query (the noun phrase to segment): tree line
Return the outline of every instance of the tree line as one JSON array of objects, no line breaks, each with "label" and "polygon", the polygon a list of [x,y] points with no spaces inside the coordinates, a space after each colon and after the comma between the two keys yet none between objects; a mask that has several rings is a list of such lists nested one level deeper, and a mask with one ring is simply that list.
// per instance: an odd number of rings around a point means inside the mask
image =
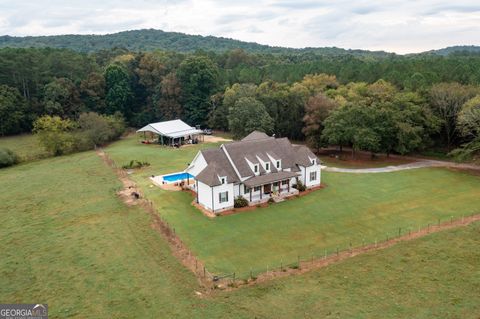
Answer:
[{"label": "tree line", "polygon": [[480,56],[473,54],[441,56],[430,55],[382,57],[345,55],[329,56],[306,53],[293,55],[283,54],[247,53],[239,48],[221,53],[199,51],[189,54],[169,51],[133,52],[120,48],[99,51],[89,54],[63,49],[22,49],[6,48],[0,50],[0,135],[6,135],[32,131],[34,121],[45,115],[78,122],[80,115],[89,112],[108,115],[120,114],[130,126],[139,127],[149,122],[181,118],[190,124],[232,131],[238,137],[255,128],[297,140],[307,139],[314,148],[330,143],[374,152],[405,153],[431,147],[443,147],[450,150],[463,145],[470,150],[478,148],[477,110]]}]

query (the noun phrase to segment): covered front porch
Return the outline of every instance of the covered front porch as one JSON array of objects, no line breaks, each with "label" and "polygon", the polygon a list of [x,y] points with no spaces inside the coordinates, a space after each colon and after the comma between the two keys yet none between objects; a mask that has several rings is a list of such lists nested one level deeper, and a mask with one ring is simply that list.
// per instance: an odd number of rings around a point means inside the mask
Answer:
[{"label": "covered front porch", "polygon": [[245,198],[249,201],[249,205],[254,205],[266,202],[271,199],[275,201],[281,201],[286,197],[292,196],[298,194],[298,190],[292,187],[292,178],[298,178],[298,173],[292,172],[278,172],[265,175],[257,176],[245,181],[244,183],[246,190],[243,196]]}]

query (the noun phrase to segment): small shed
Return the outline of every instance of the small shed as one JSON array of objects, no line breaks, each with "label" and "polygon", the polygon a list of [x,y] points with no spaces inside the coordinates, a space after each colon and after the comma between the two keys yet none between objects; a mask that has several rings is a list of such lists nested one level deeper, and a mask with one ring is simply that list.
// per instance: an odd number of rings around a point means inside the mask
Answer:
[{"label": "small shed", "polygon": [[165,121],[163,122],[151,123],[136,131],[139,133],[143,132],[145,137],[147,132],[158,135],[158,143],[164,145],[179,146],[183,144],[194,144],[198,143],[203,136],[203,131],[194,127],[190,126],[181,120],[177,119],[175,120]]}]

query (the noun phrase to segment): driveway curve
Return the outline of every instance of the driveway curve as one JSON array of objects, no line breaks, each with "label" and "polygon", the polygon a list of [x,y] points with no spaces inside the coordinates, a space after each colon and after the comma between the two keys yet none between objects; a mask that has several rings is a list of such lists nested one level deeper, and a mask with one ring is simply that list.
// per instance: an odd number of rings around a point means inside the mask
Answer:
[{"label": "driveway curve", "polygon": [[365,168],[359,169],[343,168],[323,166],[322,169],[329,172],[352,173],[385,173],[413,169],[429,167],[446,167],[463,169],[480,170],[480,166],[468,164],[455,163],[446,161],[432,160],[421,160],[421,161],[405,164],[400,165],[383,167],[379,168]]}]

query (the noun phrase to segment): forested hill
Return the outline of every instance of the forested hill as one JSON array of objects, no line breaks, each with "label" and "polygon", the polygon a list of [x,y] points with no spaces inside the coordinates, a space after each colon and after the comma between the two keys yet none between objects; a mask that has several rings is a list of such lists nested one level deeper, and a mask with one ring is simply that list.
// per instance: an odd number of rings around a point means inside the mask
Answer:
[{"label": "forested hill", "polygon": [[472,45],[468,46],[453,46],[441,49],[429,51],[426,53],[432,53],[437,55],[441,55],[445,56],[451,54],[460,54],[464,55],[475,54],[480,54],[480,46],[477,46]]},{"label": "forested hill", "polygon": [[67,35],[45,36],[11,37],[13,36],[0,36],[0,47],[24,48],[35,47],[68,48],[80,52],[95,52],[103,49],[120,48],[125,48],[131,51],[151,51],[157,49],[180,52],[193,52],[199,50],[222,52],[239,48],[251,53],[291,54],[300,53],[311,53],[330,56],[348,55],[385,57],[394,55],[383,51],[349,50],[334,47],[297,49],[280,47],[274,47],[251,42],[245,42],[221,37],[193,35],[175,32],[165,32],[160,30],[150,29],[143,29],[104,35]]}]

